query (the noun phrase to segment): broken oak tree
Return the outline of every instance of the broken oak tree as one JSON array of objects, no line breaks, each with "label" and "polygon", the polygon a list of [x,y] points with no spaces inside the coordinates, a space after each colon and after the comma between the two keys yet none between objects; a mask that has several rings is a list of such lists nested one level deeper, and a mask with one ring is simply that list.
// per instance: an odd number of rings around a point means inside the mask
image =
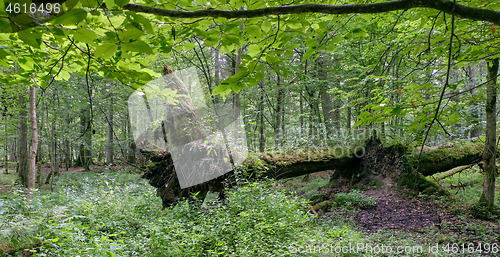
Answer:
[{"label": "broken oak tree", "polygon": [[423,152],[419,158],[419,152],[400,145],[384,147],[378,138],[371,138],[365,145],[352,148],[341,148],[301,149],[289,152],[253,154],[249,156],[242,166],[236,168],[232,171],[210,181],[187,188],[181,189],[176,178],[175,168],[169,152],[155,153],[145,153],[154,164],[149,167],[143,177],[149,180],[151,185],[157,188],[157,194],[162,200],[164,208],[187,196],[191,193],[197,193],[199,197],[204,197],[208,191],[217,192],[223,197],[224,189],[230,185],[235,172],[242,171],[252,174],[258,174],[277,179],[289,178],[327,170],[334,170],[330,183],[325,187],[333,192],[339,188],[369,181],[375,179],[385,184],[385,186],[401,185],[417,191],[428,191],[425,193],[433,193],[441,190],[423,177],[449,170],[458,166],[473,164],[480,162],[484,147],[482,143],[455,144],[444,147]]}]

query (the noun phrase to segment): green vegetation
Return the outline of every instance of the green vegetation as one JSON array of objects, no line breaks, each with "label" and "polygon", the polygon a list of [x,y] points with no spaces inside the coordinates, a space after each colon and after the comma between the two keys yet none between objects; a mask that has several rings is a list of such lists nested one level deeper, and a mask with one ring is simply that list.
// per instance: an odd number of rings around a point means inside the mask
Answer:
[{"label": "green vegetation", "polygon": [[376,202],[374,197],[371,197],[367,196],[358,190],[353,190],[347,193],[340,193],[336,194],[334,199],[333,204],[336,208],[344,208],[348,209],[357,207],[358,208],[366,209],[369,208],[375,208],[376,206]]},{"label": "green vegetation", "polygon": [[[355,214],[359,209],[378,208],[375,199],[358,190],[335,194],[332,211],[317,217],[311,213],[307,199],[317,188],[328,183],[328,176],[318,176],[306,182],[301,176],[282,183],[271,180],[256,183],[241,179],[238,186],[228,190],[225,203],[220,201],[213,195],[202,202],[193,197],[163,211],[152,187],[136,173],[129,171],[96,172],[66,173],[56,177],[54,191],[35,190],[32,199],[27,199],[21,187],[15,186],[12,191],[2,194],[0,201],[0,248],[6,256],[21,256],[23,252],[31,251],[34,256],[243,256],[294,256],[291,251],[312,251],[314,246],[319,247],[325,244],[339,247],[359,244],[414,247],[421,246],[428,247],[437,243],[444,245],[448,243],[468,243],[468,238],[488,242],[495,240],[484,224],[478,221],[467,224],[468,231],[473,231],[470,238],[451,233],[445,233],[435,227],[412,232],[381,230],[372,234],[361,233],[354,220],[346,219],[342,213]],[[474,171],[467,171],[445,179],[440,183],[456,196],[438,198],[456,210],[471,207],[481,189],[481,174]],[[457,211],[458,219],[466,219],[469,212]],[[444,222],[441,229],[452,228],[455,224]],[[364,251],[366,256],[387,256]],[[332,256],[328,254],[305,254],[309,256]],[[399,256],[429,256],[425,253]],[[453,186],[461,183],[468,185],[459,189]],[[438,256],[455,256],[442,251]],[[340,256],[360,256],[355,254],[344,254]],[[2,181],[9,176],[1,174]]]},{"label": "green vegetation", "polygon": [[318,230],[315,225],[316,218],[308,212],[308,206],[306,201],[288,194],[286,190],[275,189],[275,182],[257,183],[242,183],[228,192],[226,203],[215,200],[202,203],[192,199],[185,200],[173,207],[162,211],[159,200],[150,186],[135,173],[123,172],[88,172],[65,174],[56,178],[57,185],[54,192],[42,191],[35,191],[31,200],[18,188],[1,198],[0,233],[0,249],[5,250],[12,255],[18,255],[23,251],[31,251],[37,256],[100,256],[104,255],[137,256],[225,255],[250,256],[257,254],[286,255],[289,245],[293,242],[315,241],[319,244],[328,239],[326,232]]}]

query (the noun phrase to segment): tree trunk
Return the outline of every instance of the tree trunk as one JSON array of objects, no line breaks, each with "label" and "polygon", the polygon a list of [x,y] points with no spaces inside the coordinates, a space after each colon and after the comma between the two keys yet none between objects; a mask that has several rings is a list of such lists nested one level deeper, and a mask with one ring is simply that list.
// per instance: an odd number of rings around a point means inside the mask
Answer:
[{"label": "tree trunk", "polygon": [[38,133],[36,113],[36,87],[30,86],[29,91],[30,112],[31,126],[31,144],[30,157],[28,169],[27,176],[28,181],[27,186],[28,189],[35,189],[36,163],[36,159],[38,147]]},{"label": "tree trunk", "polygon": [[[386,182],[390,180],[416,191],[423,191],[427,193],[442,193],[438,186],[422,177],[446,171],[459,166],[468,165],[480,162],[484,145],[480,143],[473,144],[465,146],[460,144],[455,145],[451,144],[436,148],[429,149],[420,156],[417,149],[410,153],[405,146],[398,145],[387,147],[383,147],[379,140],[372,138],[365,146],[306,149],[300,149],[292,152],[274,153],[262,153],[251,156],[243,164],[242,172],[247,172],[249,176],[254,177],[264,176],[277,179],[289,178],[327,170],[334,170],[329,187],[333,189],[341,186],[352,185],[359,183],[369,183],[370,179],[388,178]],[[143,177],[149,180],[151,185],[158,188],[157,191],[162,200],[165,207],[186,196],[190,193],[200,192],[200,196],[206,195],[207,190],[223,193],[224,186],[233,184],[234,173],[230,172],[213,180],[195,186],[191,188],[181,190],[178,184],[172,183],[165,189],[164,175],[170,169],[175,169],[169,152],[157,154],[150,152],[148,157],[156,164],[149,166]]]},{"label": "tree trunk", "polygon": [[[470,120],[468,125],[472,127],[471,128],[469,132],[469,138],[472,138],[480,136],[481,132],[481,127],[479,124],[480,120],[479,119],[479,113],[477,109],[477,104],[476,104],[471,108],[471,112],[472,120]],[[475,90],[476,84],[475,82],[476,70],[474,65],[470,66],[468,66],[469,84],[470,92],[472,96],[475,96]]]},{"label": "tree trunk", "polygon": [[299,97],[299,106],[300,114],[299,118],[300,124],[300,138],[304,137],[304,109],[303,98],[303,94],[302,90],[300,90]]},{"label": "tree trunk", "polygon": [[92,144],[92,136],[93,130],[91,126],[90,113],[90,106],[87,105],[82,108],[80,116],[81,135],[82,139],[81,141],[79,155],[77,159],[77,165],[84,167],[84,169],[88,171],[91,164],[92,158],[91,146]]},{"label": "tree trunk", "polygon": [[[330,138],[333,134],[333,129],[338,127],[339,121],[337,116],[338,116],[337,108],[334,108],[334,104],[332,96],[328,92],[329,88],[328,83],[328,79],[325,60],[320,56],[315,63],[316,68],[317,78],[320,84],[319,91],[323,116],[324,126],[325,126],[326,138]],[[334,109],[337,112],[337,113],[334,113]]]},{"label": "tree trunk", "polygon": [[129,114],[127,111],[126,114],[127,119],[126,126],[126,135],[128,143],[128,151],[127,161],[130,163],[136,163],[137,159],[136,158],[136,153],[137,149],[136,144],[132,135],[131,122],[130,124]]},{"label": "tree trunk", "polygon": [[346,106],[346,123],[347,135],[350,136],[351,130],[351,107],[349,105],[349,101],[348,99],[348,104]]},{"label": "tree trunk", "polygon": [[113,108],[113,96],[112,94],[108,97],[110,98],[109,103],[109,109],[107,127],[107,137],[106,158],[106,163],[109,164],[113,164],[114,160],[113,159],[114,155],[113,142],[113,115],[114,117]]},{"label": "tree trunk", "polygon": [[59,167],[57,157],[57,144],[56,123],[56,119],[57,118],[53,117],[50,132],[50,148],[49,146],[50,155],[51,169],[45,180],[45,184],[48,184],[51,180],[51,178],[59,173]]},{"label": "tree trunk", "polygon": [[259,152],[261,152],[261,153],[265,151],[265,142],[266,144],[265,131],[264,118],[265,112],[264,114],[265,108],[265,99],[264,82],[262,79],[259,84],[260,84],[260,95],[259,114],[260,118],[259,131]]},{"label": "tree trunk", "polygon": [[496,77],[498,73],[499,65],[499,58],[493,59],[487,61],[487,81],[489,81],[487,85],[486,114],[486,138],[483,157],[483,166],[485,175],[482,194],[479,202],[485,204],[490,210],[494,207],[495,179],[497,171],[495,160],[496,160],[496,102],[497,92]]},{"label": "tree trunk", "polygon": [[[67,136],[65,136],[64,141],[64,149],[65,167],[65,168],[67,172],[70,166],[71,168],[73,160],[72,156],[72,150],[70,142]],[[69,114],[66,114],[65,121],[66,128],[69,128],[70,126],[70,118]]]},{"label": "tree trunk", "polygon": [[282,117],[283,101],[284,89],[281,88],[281,76],[277,73],[276,72],[277,78],[277,89],[278,87],[276,106],[275,118],[276,122],[274,130],[275,134],[275,148],[278,148],[281,144],[281,122]]},{"label": "tree trunk", "polygon": [[19,106],[20,110],[19,114],[18,147],[18,153],[17,157],[18,161],[18,165],[17,170],[18,170],[18,174],[24,186],[28,188],[28,143],[27,139],[28,135],[28,127],[27,123],[28,123],[26,106],[25,97],[21,92],[19,99]]}]

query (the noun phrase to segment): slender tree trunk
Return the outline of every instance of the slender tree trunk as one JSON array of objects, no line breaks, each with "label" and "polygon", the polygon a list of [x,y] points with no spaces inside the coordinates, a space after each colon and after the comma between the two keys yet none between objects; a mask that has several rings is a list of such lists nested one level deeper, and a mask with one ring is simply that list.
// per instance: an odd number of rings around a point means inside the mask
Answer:
[{"label": "slender tree trunk", "polygon": [[276,106],[276,110],[275,117],[276,121],[275,130],[275,146],[278,147],[281,145],[281,124],[283,105],[283,101],[284,89],[281,88],[281,77],[277,72],[277,86],[278,90]]},{"label": "slender tree trunk", "polygon": [[80,116],[80,121],[82,137],[82,141],[80,146],[80,150],[78,160],[78,165],[83,166],[85,170],[88,170],[92,160],[91,153],[92,136],[93,130],[91,126],[90,115],[90,106],[86,106],[82,108]]},{"label": "slender tree trunk", "polygon": [[126,135],[128,143],[128,152],[127,161],[130,163],[134,163],[137,161],[136,158],[136,152],[137,148],[133,137],[132,135],[131,122],[130,124],[129,114],[130,113],[126,112],[126,118],[127,116],[126,123]]},{"label": "slender tree trunk", "polygon": [[52,122],[50,132],[50,154],[51,170],[47,176],[44,184],[48,184],[51,180],[50,179],[54,176],[59,173],[59,167],[57,161],[57,144],[56,123],[56,117],[54,116],[52,120]]},{"label": "slender tree trunk", "polygon": [[27,189],[35,189],[36,163],[36,159],[38,147],[38,133],[36,113],[36,87],[31,87],[30,85],[29,92],[30,111],[31,127],[31,145],[29,165],[28,174],[27,173],[28,180]]},{"label": "slender tree trunk", "polygon": [[[67,172],[69,168],[70,167],[72,166],[72,152],[71,145],[69,140],[65,135],[64,141],[64,145],[65,167]],[[70,126],[70,119],[69,114],[66,114],[65,122],[66,128],[69,128]]]},{"label": "slender tree trunk", "polygon": [[260,98],[259,113],[260,117],[259,136],[260,134],[259,143],[259,152],[264,152],[265,150],[265,139],[266,141],[264,130],[265,132],[264,119],[265,101],[264,82],[262,79],[259,84],[260,84]]},{"label": "slender tree trunk", "polygon": [[[477,104],[475,104],[471,107],[471,112],[472,120],[469,121],[469,126],[471,126],[472,127],[469,134],[469,138],[477,137],[480,136],[481,132],[481,127],[479,124],[479,114],[477,108]],[[475,95],[475,91],[476,83],[475,84],[476,69],[474,65],[470,66],[468,66],[469,84],[470,92],[473,97]]]},{"label": "slender tree trunk", "polygon": [[325,128],[326,138],[332,137],[333,127],[338,128],[339,120],[338,122],[338,117],[334,117],[339,114],[337,113],[334,114],[335,107],[334,109],[334,103],[332,97],[328,92],[329,88],[327,79],[326,62],[321,56],[315,62],[317,78],[320,83],[320,87],[319,91],[324,124]]},{"label": "slender tree trunk", "polygon": [[492,209],[494,205],[495,183],[495,179],[497,170],[495,162],[496,156],[496,107],[497,87],[496,83],[497,81],[496,77],[498,73],[499,65],[499,58],[495,59],[487,60],[487,81],[488,79],[487,88],[486,111],[486,136],[485,147],[483,155],[483,165],[485,177],[484,179],[483,190],[481,197],[479,201],[487,205],[489,209]]},{"label": "slender tree trunk", "polygon": [[[216,87],[220,84],[221,80],[221,66],[222,68],[220,57],[220,49],[221,48],[217,47],[214,52],[215,61],[214,74],[214,87]],[[212,96],[213,101],[214,105],[215,103],[219,103],[221,102],[221,98],[220,95],[215,95],[217,96]],[[212,94],[212,88],[209,88],[210,94]]]},{"label": "slender tree trunk", "polygon": [[28,135],[27,116],[26,104],[24,95],[21,93],[19,100],[19,106],[20,110],[19,115],[19,119],[18,142],[18,153],[17,157],[18,161],[18,174],[24,186],[27,187],[28,185],[28,146],[27,139]]},{"label": "slender tree trunk", "polygon": [[113,109],[113,97],[111,94],[110,98],[109,111],[108,119],[107,132],[107,138],[106,159],[106,163],[109,164],[113,164],[114,160],[113,159],[114,155],[113,142],[113,118],[114,114]]},{"label": "slender tree trunk", "polygon": [[7,129],[7,125],[5,122],[4,126],[5,134],[5,161],[4,159],[5,165],[4,174],[9,174],[9,162],[8,155],[9,157],[8,137]]},{"label": "slender tree trunk", "polygon": [[304,135],[304,108],[303,97],[303,93],[301,89],[300,91],[299,97],[300,119],[299,117],[300,125],[300,137],[302,138]]}]

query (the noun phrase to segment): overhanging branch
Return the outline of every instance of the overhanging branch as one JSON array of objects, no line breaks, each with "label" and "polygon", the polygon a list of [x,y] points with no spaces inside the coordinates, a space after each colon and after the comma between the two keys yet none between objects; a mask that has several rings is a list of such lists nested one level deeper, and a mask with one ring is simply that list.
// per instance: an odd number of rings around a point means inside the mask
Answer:
[{"label": "overhanging branch", "polygon": [[[127,4],[122,8],[132,11],[153,14],[161,16],[177,18],[200,18],[204,17],[223,18],[231,19],[236,18],[249,18],[260,17],[270,15],[279,15],[309,13],[336,14],[375,13],[380,13],[417,8],[430,8],[452,14],[453,2],[448,0],[396,0],[380,3],[358,4],[336,5],[314,4],[306,4],[270,7],[250,10],[227,10],[207,9],[195,11],[184,11],[164,9],[134,4]],[[454,11],[455,15],[465,19],[481,21],[488,21],[500,26],[500,12],[457,4]]]}]

